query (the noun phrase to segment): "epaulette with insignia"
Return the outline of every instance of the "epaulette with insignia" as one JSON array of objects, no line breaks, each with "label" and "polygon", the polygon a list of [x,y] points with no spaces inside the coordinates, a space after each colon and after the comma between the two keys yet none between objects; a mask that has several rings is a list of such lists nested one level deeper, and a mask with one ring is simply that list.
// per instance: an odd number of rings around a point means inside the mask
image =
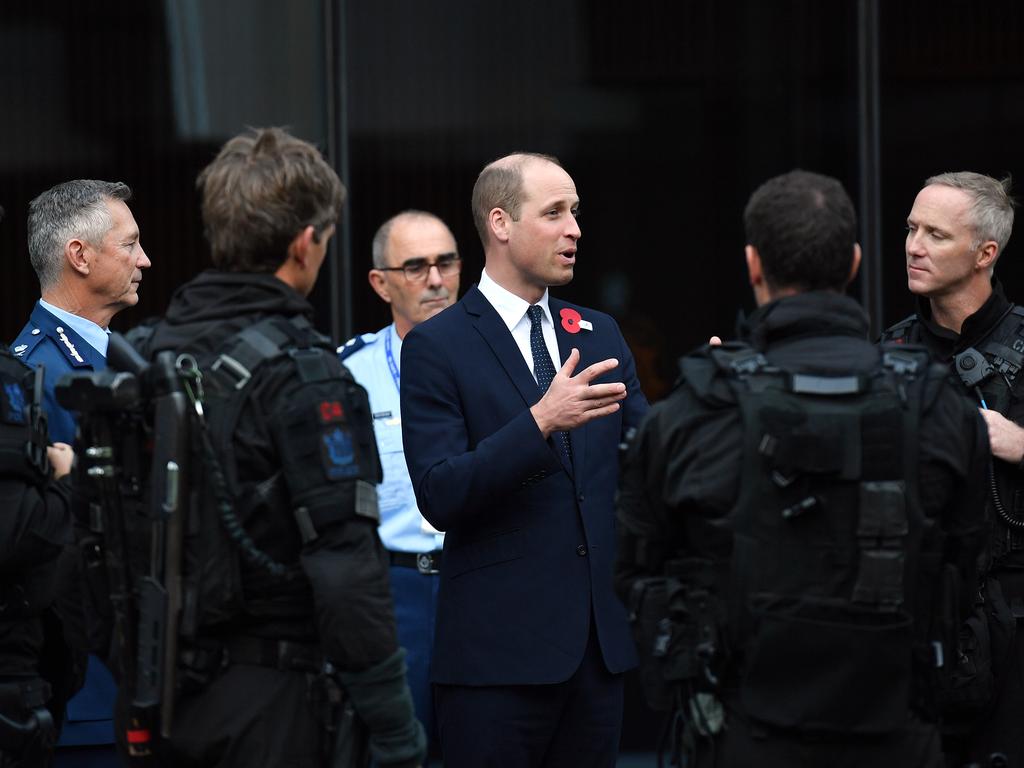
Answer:
[{"label": "epaulette with insignia", "polygon": [[28,333],[23,331],[11,346],[11,353],[15,356],[21,358],[31,355],[34,349],[45,336],[38,328],[34,328]]},{"label": "epaulette with insignia", "polygon": [[376,334],[371,333],[369,334],[362,334],[351,339],[341,346],[337,347],[337,353],[341,362],[350,356],[364,347],[370,342],[376,340]]}]

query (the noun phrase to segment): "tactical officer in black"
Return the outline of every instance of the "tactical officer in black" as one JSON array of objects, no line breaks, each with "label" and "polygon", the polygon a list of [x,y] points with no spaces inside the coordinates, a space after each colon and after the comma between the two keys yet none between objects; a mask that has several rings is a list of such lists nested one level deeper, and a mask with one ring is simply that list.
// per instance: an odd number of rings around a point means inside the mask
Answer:
[{"label": "tactical officer in black", "polygon": [[883,332],[882,341],[924,345],[955,373],[963,394],[987,422],[993,460],[983,471],[987,492],[985,506],[990,533],[982,564],[982,587],[975,600],[976,615],[962,630],[965,654],[973,660],[974,673],[963,681],[962,711],[950,723],[950,744],[957,747],[957,764],[973,761],[982,766],[1024,766],[1024,729],[1019,725],[1024,706],[1024,634],[1020,630],[1024,616],[1024,428],[1024,376],[1019,376],[1024,360],[1024,308],[1010,302],[992,272],[1011,235],[1015,205],[1009,194],[1009,183],[973,172],[955,172],[929,178],[917,196],[907,220],[906,252],[908,287],[916,297],[916,313]]},{"label": "tactical officer in black", "polygon": [[[388,582],[388,561],[378,538],[375,488],[380,472],[366,395],[332,354],[334,346],[310,327],[312,308],[306,298],[314,285],[344,199],[340,180],[312,146],[278,129],[259,129],[231,139],[199,177],[203,218],[216,269],[204,272],[175,292],[165,318],[136,336],[137,345],[149,359],[173,349],[180,369],[200,373],[191,392],[203,391],[205,430],[211,444],[204,464],[220,468],[206,494],[216,496],[227,488],[230,502],[206,513],[222,519],[206,532],[206,551],[185,537],[185,576],[173,728],[159,749],[163,764],[178,766],[314,766],[363,764],[359,759],[338,757],[339,750],[359,751],[349,744],[329,746],[330,729],[339,725],[339,695],[367,730],[371,755],[380,766],[414,766],[423,759],[426,743],[405,682],[404,652],[398,647]],[[126,723],[118,733],[129,742],[145,736]],[[187,561],[191,557],[206,556],[201,575]],[[196,612],[190,604],[190,588],[202,605]]]},{"label": "tactical officer in black", "polygon": [[71,656],[54,609],[57,585],[58,559],[70,539],[69,484],[55,480],[68,474],[72,460],[70,448],[63,444],[48,448],[46,422],[42,410],[42,370],[32,371],[0,344],[0,548],[0,768],[41,768],[50,764],[65,704],[81,681],[75,681]]},{"label": "tactical officer in black", "polygon": [[758,307],[737,343],[701,348],[681,360],[682,375],[671,395],[653,407],[626,456],[618,508],[621,540],[615,582],[634,619],[645,686],[652,705],[673,709],[669,742],[678,761],[688,752],[691,766],[941,766],[942,760],[931,686],[947,671],[962,608],[971,595],[982,527],[980,471],[988,451],[982,421],[920,348],[879,349],[867,341],[868,321],[857,303],[842,294],[860,264],[854,209],[838,180],[795,170],[770,180],[753,193],[744,213],[747,267]]}]

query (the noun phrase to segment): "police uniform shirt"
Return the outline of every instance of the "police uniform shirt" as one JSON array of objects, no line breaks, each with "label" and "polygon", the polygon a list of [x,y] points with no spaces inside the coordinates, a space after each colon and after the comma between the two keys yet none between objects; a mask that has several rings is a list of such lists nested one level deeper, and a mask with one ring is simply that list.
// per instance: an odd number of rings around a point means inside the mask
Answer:
[{"label": "police uniform shirt", "polygon": [[[402,342],[392,324],[376,333],[365,334],[354,338],[338,349],[339,357],[355,378],[368,392],[383,472],[383,481],[378,490],[381,519],[379,534],[384,545],[388,550],[408,552],[427,552],[440,549],[443,543],[443,535],[432,528],[419,512],[405,459],[402,442],[399,384],[400,362]],[[387,337],[390,337],[390,363]]]},{"label": "police uniform shirt", "polygon": [[44,406],[47,414],[51,441],[73,443],[75,435],[75,417],[57,403],[54,392],[56,383],[67,372],[101,370],[106,367],[105,357],[108,341],[108,332],[91,321],[58,308],[40,299],[36,304],[28,322],[11,345],[13,354],[33,367],[44,365]]}]

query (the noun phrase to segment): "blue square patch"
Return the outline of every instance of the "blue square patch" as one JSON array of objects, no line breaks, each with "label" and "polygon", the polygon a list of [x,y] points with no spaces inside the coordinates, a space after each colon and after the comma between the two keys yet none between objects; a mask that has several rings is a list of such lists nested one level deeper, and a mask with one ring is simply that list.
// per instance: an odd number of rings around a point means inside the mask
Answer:
[{"label": "blue square patch", "polygon": [[340,426],[332,426],[321,432],[321,454],[323,466],[328,479],[333,480],[349,479],[358,476],[360,471],[357,463],[351,438],[347,432]]}]

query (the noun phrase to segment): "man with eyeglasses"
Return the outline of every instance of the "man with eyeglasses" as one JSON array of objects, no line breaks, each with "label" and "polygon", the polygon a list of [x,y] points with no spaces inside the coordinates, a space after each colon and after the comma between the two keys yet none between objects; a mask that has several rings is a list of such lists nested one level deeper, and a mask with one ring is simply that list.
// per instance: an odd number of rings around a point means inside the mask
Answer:
[{"label": "man with eyeglasses", "polygon": [[355,337],[338,350],[340,358],[369,393],[375,431],[383,469],[384,482],[378,487],[381,518],[379,534],[388,552],[399,642],[407,651],[408,679],[418,717],[425,727],[433,753],[436,742],[429,676],[443,534],[430,525],[419,512],[409,476],[402,445],[399,393],[401,342],[410,329],[451,305],[457,298],[461,265],[454,237],[446,224],[433,214],[409,209],[390,218],[379,227],[372,243],[373,268],[368,272],[369,283],[382,300],[390,304],[393,322],[378,332]]}]

